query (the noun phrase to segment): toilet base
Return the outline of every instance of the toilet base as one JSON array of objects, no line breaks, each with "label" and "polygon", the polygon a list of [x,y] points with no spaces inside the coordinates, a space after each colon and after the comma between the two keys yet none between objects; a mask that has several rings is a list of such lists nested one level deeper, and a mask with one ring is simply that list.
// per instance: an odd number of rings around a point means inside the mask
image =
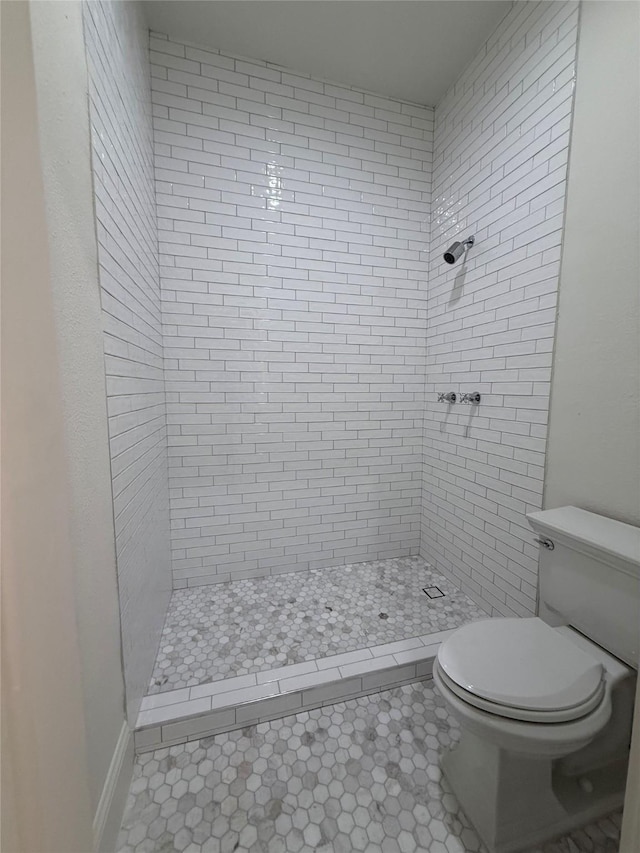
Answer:
[{"label": "toilet base", "polygon": [[466,814],[491,853],[515,853],[584,825],[621,806],[623,802],[626,777],[626,761],[622,760],[579,777],[565,776],[558,771],[559,761],[511,753],[463,728],[460,743],[442,755],[441,762],[442,770]]}]

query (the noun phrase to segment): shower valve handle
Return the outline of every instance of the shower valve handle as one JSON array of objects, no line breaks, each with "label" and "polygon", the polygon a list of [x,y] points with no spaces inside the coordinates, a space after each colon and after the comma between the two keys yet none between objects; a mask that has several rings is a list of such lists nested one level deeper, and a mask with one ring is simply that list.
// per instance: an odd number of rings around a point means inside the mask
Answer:
[{"label": "shower valve handle", "polygon": [[455,403],[457,399],[457,396],[455,392],[450,392],[446,393],[438,393],[438,402],[442,402]]}]

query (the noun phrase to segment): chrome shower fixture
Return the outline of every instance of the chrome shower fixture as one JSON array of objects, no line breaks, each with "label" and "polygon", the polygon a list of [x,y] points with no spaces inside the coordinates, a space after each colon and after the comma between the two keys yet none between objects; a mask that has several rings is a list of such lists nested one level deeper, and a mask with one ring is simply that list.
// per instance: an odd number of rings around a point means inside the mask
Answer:
[{"label": "chrome shower fixture", "polygon": [[480,404],[481,396],[479,392],[470,392],[468,393],[462,393],[460,397],[460,402],[463,403]]},{"label": "chrome shower fixture", "polygon": [[444,259],[448,264],[453,264],[470,248],[475,244],[475,238],[473,235],[460,242],[454,242],[444,254]]}]

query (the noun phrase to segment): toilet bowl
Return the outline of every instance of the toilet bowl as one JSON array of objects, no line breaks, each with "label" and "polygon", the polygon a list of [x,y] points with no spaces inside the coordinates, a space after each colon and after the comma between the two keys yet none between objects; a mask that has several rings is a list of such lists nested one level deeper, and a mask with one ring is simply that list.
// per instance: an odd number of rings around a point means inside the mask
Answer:
[{"label": "toilet bowl", "polygon": [[[552,628],[537,617],[526,619],[497,619],[480,621],[459,629],[441,646],[434,665],[434,679],[456,717],[464,722],[465,727],[503,748],[540,757],[558,757],[580,749],[595,738],[609,722],[612,712],[612,696],[615,688],[634,674],[631,669],[570,628]],[[473,667],[473,681],[465,677]]]},{"label": "toilet bowl", "polygon": [[557,757],[577,750],[591,741],[604,727],[610,718],[612,689],[622,679],[630,675],[631,670],[571,629],[550,627],[539,618],[481,620],[459,629],[440,648],[434,667],[434,680],[457,718],[464,718],[465,726],[502,747],[522,753]]},{"label": "toilet bowl", "polygon": [[640,595],[640,530],[572,507],[531,514],[528,518],[544,544],[540,567],[540,617],[486,619],[460,627],[440,646],[432,674],[445,702],[460,726],[460,742],[441,756],[441,769],[463,808],[491,853],[515,853],[581,826],[623,804],[640,634],[637,617]]},{"label": "toilet bowl", "polygon": [[[618,694],[626,699],[630,710],[632,701],[628,686],[634,682],[634,671],[569,627],[552,628],[538,618],[484,620],[462,627],[441,645],[432,674],[447,706],[461,726],[461,741],[455,749],[442,757],[442,768],[466,812],[490,850],[501,853],[519,850],[587,821],[621,805],[629,723],[610,726]],[[591,753],[587,761],[565,769],[558,760],[586,751]]]}]

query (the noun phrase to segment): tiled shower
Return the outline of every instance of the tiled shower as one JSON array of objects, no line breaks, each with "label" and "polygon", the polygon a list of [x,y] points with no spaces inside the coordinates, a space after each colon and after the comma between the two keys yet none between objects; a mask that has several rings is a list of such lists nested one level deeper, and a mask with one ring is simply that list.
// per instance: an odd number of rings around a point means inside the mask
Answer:
[{"label": "tiled shower", "polygon": [[[524,513],[541,507],[553,345],[575,69],[578,4],[516,3],[482,50],[435,109],[435,122],[431,233],[426,309],[426,403],[424,411],[423,482],[421,553],[490,611],[505,615],[530,615],[535,612],[538,556]],[[464,266],[447,267],[441,255],[454,238],[474,232],[476,240]],[[481,406],[444,406],[433,403],[439,390],[481,393]]]},{"label": "tiled shower", "polygon": [[167,433],[161,305],[159,283],[151,110],[149,91],[148,36],[138,3],[85,3],[84,19],[90,87],[90,110],[99,272],[104,324],[105,366],[123,656],[129,720],[133,723],[152,668],[171,591]]},{"label": "tiled shower", "polygon": [[427,271],[434,111],[324,83],[269,66],[151,37],[156,180],[165,352],[174,585],[191,585],[419,552],[419,540]]},{"label": "tiled shower", "polygon": [[[376,657],[416,669],[417,654],[444,625],[426,614],[421,626],[397,615],[409,614],[411,598],[456,612],[444,630],[481,615],[529,615],[535,610],[537,555],[524,513],[540,508],[579,8],[576,3],[514,3],[477,56],[435,109],[316,79],[294,71],[148,31],[137,4],[98,2],[85,4],[96,205],[122,630],[129,719],[133,726],[146,693],[194,689],[194,680],[171,677],[189,671],[211,701],[213,679],[255,673],[247,648],[201,619],[203,603],[246,617],[245,609],[287,612],[288,594],[320,634],[339,620],[334,601],[321,599],[322,584],[375,616],[359,643],[321,638],[302,661],[254,647],[259,671],[309,663],[322,655],[358,653],[359,680]],[[476,244],[454,268],[441,255],[452,241],[472,234]],[[437,402],[439,392],[480,393],[480,405]],[[213,668],[193,666],[197,655],[219,658]],[[398,589],[375,589],[376,573]],[[446,590],[440,604],[423,589]],[[327,626],[313,612],[321,600]]]}]

